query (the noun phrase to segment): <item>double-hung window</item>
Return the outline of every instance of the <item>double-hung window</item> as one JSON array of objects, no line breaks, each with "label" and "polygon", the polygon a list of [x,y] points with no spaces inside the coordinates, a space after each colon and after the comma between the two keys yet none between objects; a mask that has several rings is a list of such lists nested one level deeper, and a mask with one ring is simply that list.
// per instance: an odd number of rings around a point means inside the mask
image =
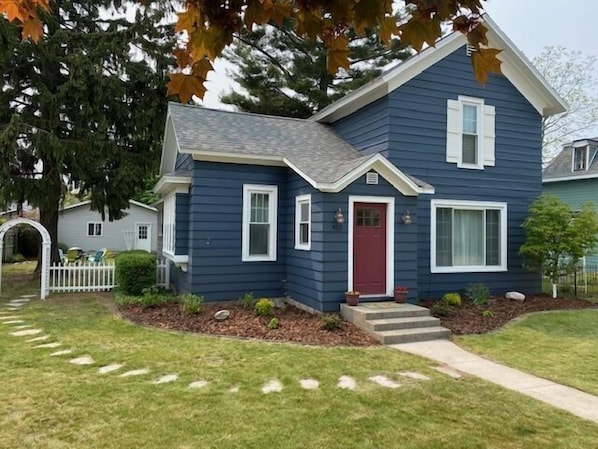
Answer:
[{"label": "double-hung window", "polygon": [[89,222],[87,225],[87,236],[92,237],[98,237],[102,236],[102,223],[100,222]]},{"label": "double-hung window", "polygon": [[163,206],[163,252],[170,255],[175,255],[175,225],[176,203],[176,194],[174,193],[164,198]]},{"label": "double-hung window", "polygon": [[296,197],[295,220],[295,249],[302,250],[310,250],[311,246],[311,195],[302,195]]},{"label": "double-hung window", "polygon": [[479,105],[474,103],[463,103],[462,108],[462,144],[461,165],[465,166],[467,165],[478,166],[480,160],[479,147]]},{"label": "double-hung window", "polygon": [[276,253],[277,240],[276,236],[277,230],[277,213],[278,191],[277,186],[261,185],[243,185],[243,214],[242,237],[242,261],[276,261]]},{"label": "double-hung window", "polygon": [[574,148],[574,168],[573,166],[574,171],[583,171],[587,169],[588,146],[584,146],[582,147],[578,147]]},{"label": "double-hung window", "polygon": [[503,271],[507,269],[506,259],[507,207],[505,203],[441,200],[432,200],[431,272],[466,272]]}]

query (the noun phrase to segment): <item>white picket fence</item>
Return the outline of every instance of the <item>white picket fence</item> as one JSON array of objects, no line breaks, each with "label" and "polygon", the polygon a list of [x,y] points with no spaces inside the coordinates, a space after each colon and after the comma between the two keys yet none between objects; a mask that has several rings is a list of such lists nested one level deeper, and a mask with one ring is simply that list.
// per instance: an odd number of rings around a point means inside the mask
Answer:
[{"label": "white picket fence", "polygon": [[[117,286],[115,278],[115,267],[114,263],[95,263],[83,262],[85,263],[68,265],[54,264],[50,266],[49,273],[49,291],[54,292],[78,292],[107,291],[112,289]],[[169,273],[167,260],[157,260],[156,272],[157,278],[157,286],[164,288],[169,288]]]}]

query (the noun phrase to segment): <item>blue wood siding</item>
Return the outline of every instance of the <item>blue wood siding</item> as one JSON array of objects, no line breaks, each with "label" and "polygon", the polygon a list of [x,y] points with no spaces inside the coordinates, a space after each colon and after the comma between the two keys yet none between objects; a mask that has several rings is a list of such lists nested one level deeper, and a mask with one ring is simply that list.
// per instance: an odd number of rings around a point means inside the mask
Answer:
[{"label": "blue wood siding", "polygon": [[175,196],[175,255],[187,255],[189,250],[189,202],[190,194],[183,194],[177,193]]},{"label": "blue wood siding", "polygon": [[194,165],[194,161],[191,154],[183,153],[178,153],[177,156],[175,166],[175,171],[180,170],[187,170],[191,171],[192,170]]},{"label": "blue wood siding", "polygon": [[[594,204],[594,208],[598,210],[598,179],[588,179],[582,180],[567,181],[547,183],[543,184],[543,193],[552,194],[556,196],[566,203],[574,210],[579,210],[582,204],[590,202]],[[598,266],[598,248],[595,248],[586,258],[587,265]]]},{"label": "blue wood siding", "polygon": [[[430,195],[421,195],[418,202],[418,285],[420,298],[439,297],[445,292],[464,289],[473,282],[484,282],[495,294],[514,289],[529,293],[541,290],[540,276],[523,269],[518,250],[525,238],[521,225],[526,216],[529,205],[541,192],[541,116],[508,80],[502,76],[491,75],[486,86],[479,85],[473,77],[470,59],[466,55],[465,48],[461,48],[389,94],[384,101],[380,100],[370,106],[386,104],[389,124],[387,157],[402,170],[435,186],[435,199],[447,199],[506,202],[508,209],[508,272],[484,273],[430,274]],[[495,143],[496,165],[482,170],[466,170],[446,162],[446,141],[447,99],[456,100],[459,95],[483,98],[486,104],[496,106],[496,139]],[[366,148],[353,131],[361,120],[367,120],[370,113],[366,108],[332,125],[334,129],[358,148]],[[377,136],[376,141],[384,142],[383,136]]]},{"label": "blue wood siding", "polygon": [[[194,293],[203,295],[208,300],[227,300],[236,299],[247,292],[252,292],[257,297],[279,297],[283,295],[283,281],[286,277],[286,246],[280,237],[286,234],[288,208],[286,202],[286,168],[213,163],[195,161],[193,169],[193,177],[189,208],[189,288]],[[242,262],[242,224],[243,184],[278,185],[278,241],[277,260],[273,262]]]}]

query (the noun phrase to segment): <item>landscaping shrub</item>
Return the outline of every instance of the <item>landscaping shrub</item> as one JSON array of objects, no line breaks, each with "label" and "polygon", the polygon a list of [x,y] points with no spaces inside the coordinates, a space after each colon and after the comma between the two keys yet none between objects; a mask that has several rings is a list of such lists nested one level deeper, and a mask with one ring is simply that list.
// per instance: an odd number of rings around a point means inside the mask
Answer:
[{"label": "landscaping shrub", "polygon": [[488,301],[490,297],[490,293],[488,288],[482,283],[474,283],[469,285],[467,289],[467,295],[473,304],[477,306],[485,305]]},{"label": "landscaping shrub", "polygon": [[321,315],[321,329],[329,331],[334,331],[340,328],[342,322],[342,318],[338,314],[330,313],[326,313]]},{"label": "landscaping shrub", "polygon": [[450,306],[446,303],[444,301],[440,300],[441,301],[436,301],[431,305],[430,310],[433,316],[440,317],[446,317],[451,316],[453,312],[451,310]]},{"label": "landscaping shrub", "polygon": [[273,330],[278,328],[279,324],[279,319],[274,317],[275,318],[272,318],[268,324],[268,329]]},{"label": "landscaping shrub", "polygon": [[254,309],[256,315],[261,316],[269,316],[273,314],[274,306],[273,301],[267,298],[262,298],[256,302]]},{"label": "landscaping shrub", "polygon": [[139,301],[143,308],[152,308],[164,303],[168,300],[161,292],[160,288],[156,286],[151,287],[145,288],[142,291],[142,295]]},{"label": "landscaping shrub", "polygon": [[115,260],[116,268],[116,280],[120,288],[124,294],[138,296],[142,294],[143,289],[149,288],[156,284],[156,263],[155,256],[146,252],[133,251],[119,253]]},{"label": "landscaping shrub", "polygon": [[459,293],[453,292],[455,293],[447,293],[443,295],[442,300],[443,302],[449,306],[459,307],[462,303],[462,299]]},{"label": "landscaping shrub", "polygon": [[59,242],[58,244],[58,248],[62,250],[65,255],[68,251],[69,248],[67,244]]},{"label": "landscaping shrub", "polygon": [[255,301],[254,297],[252,292],[248,292],[244,294],[244,296],[239,298],[240,301],[243,307],[247,309],[250,309],[254,307]]},{"label": "landscaping shrub", "polygon": [[9,259],[9,262],[12,263],[19,263],[24,261],[25,259],[25,258],[22,254],[16,253],[12,255],[11,255]]},{"label": "landscaping shrub", "polygon": [[183,315],[189,315],[198,314],[203,311],[203,303],[204,299],[203,296],[200,296],[189,293],[181,295],[179,298],[180,302],[180,310]]}]

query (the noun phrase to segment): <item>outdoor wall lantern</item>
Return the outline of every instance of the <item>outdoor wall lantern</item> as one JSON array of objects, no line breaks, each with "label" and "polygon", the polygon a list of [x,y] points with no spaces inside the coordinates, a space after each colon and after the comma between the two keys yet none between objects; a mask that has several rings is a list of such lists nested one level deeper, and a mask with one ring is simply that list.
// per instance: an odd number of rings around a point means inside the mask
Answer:
[{"label": "outdoor wall lantern", "polygon": [[412,223],[412,219],[409,210],[406,210],[402,216],[402,220],[404,224],[408,225]]},{"label": "outdoor wall lantern", "polygon": [[341,208],[338,208],[334,215],[336,223],[337,224],[342,224],[345,222],[345,218]]}]

